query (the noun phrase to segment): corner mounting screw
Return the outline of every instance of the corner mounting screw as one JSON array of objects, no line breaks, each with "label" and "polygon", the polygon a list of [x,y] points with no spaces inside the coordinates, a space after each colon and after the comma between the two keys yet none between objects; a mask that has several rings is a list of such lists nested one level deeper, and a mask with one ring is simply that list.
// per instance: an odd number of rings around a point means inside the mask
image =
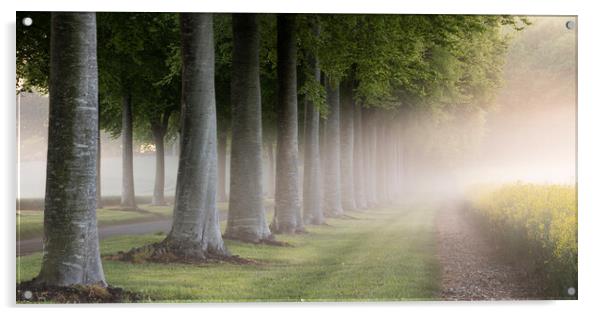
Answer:
[{"label": "corner mounting screw", "polygon": [[28,17],[26,17],[22,19],[22,24],[25,26],[30,26],[34,23],[33,22],[32,18]]},{"label": "corner mounting screw", "polygon": [[571,30],[572,29],[575,27],[575,22],[572,20],[568,20],[570,21],[567,21],[565,25],[567,29]]}]

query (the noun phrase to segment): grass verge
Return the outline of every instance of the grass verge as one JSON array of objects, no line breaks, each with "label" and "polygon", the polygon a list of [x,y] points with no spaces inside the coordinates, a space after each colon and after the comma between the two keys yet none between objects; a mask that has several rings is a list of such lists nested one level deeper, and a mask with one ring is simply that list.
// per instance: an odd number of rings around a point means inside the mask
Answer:
[{"label": "grass verge", "polygon": [[[351,213],[358,220],[342,219],[329,219],[330,226],[307,226],[309,234],[285,236],[279,234],[278,239],[292,244],[295,247],[277,247],[226,241],[228,248],[232,253],[259,263],[248,265],[239,265],[227,263],[198,265],[149,263],[135,264],[110,260],[102,260],[107,280],[111,285],[149,297],[155,301],[176,302],[272,301],[332,301],[433,299],[439,288],[439,266],[436,257],[436,244],[433,221],[435,213],[431,208],[390,208]],[[101,252],[106,255],[162,240],[164,235],[151,235],[114,237],[101,241]],[[17,282],[29,280],[37,274],[41,261],[41,253],[17,258]]]},{"label": "grass verge", "polygon": [[[173,210],[173,206],[154,206],[150,205],[139,205],[141,211],[123,210],[116,206],[102,208],[97,210],[97,220],[100,227],[123,224],[134,223],[171,218]],[[32,238],[41,238],[43,234],[43,211],[35,210],[18,210],[16,214],[16,223],[17,227],[16,231],[16,235],[17,240],[24,240]],[[227,212],[227,203],[218,203],[218,208],[223,215]],[[266,200],[266,207],[273,207],[273,201],[271,200]]]}]

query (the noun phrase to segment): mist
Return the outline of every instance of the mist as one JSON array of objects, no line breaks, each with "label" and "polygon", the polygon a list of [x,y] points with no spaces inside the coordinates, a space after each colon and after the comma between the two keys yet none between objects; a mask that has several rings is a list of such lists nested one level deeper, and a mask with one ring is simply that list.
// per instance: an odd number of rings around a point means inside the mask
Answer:
[{"label": "mist", "polygon": [[[572,184],[576,183],[576,48],[576,31],[567,29],[565,25],[570,17],[530,17],[532,24],[522,31],[509,33],[512,38],[504,68],[503,82],[491,106],[485,111],[479,110],[436,119],[413,114],[403,118],[403,126],[390,141],[400,141],[398,179],[390,182],[396,195],[393,199],[402,199],[409,194],[458,194],[475,185],[514,182],[553,183]],[[42,198],[44,193],[48,119],[48,97],[32,93],[22,93],[17,96],[18,111],[19,163],[19,198]],[[102,132],[101,187],[103,196],[119,196],[121,192],[121,141]],[[155,155],[152,146],[135,143],[134,168],[136,196],[149,196],[153,194]],[[176,140],[168,140],[166,144],[165,178],[165,196],[174,196],[178,160]],[[270,183],[267,159],[264,159],[266,190],[274,187]]]}]

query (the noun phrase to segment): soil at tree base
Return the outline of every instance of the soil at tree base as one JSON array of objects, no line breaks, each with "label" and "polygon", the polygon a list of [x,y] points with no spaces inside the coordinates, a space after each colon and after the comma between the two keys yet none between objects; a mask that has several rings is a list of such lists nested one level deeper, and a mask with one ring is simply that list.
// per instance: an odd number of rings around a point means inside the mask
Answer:
[{"label": "soil at tree base", "polygon": [[41,286],[33,283],[33,281],[27,281],[16,285],[16,303],[25,303],[117,303],[140,302],[150,299],[141,294],[128,291],[121,288],[114,287],[88,286],[71,286],[67,287],[57,286]]}]

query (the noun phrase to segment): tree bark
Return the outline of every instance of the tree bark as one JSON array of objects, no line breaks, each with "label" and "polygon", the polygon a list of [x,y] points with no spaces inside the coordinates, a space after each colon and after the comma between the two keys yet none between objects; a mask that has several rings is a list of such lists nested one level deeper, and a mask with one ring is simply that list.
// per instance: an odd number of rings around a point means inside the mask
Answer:
[{"label": "tree bark", "polygon": [[388,201],[388,179],[387,170],[389,150],[387,140],[388,140],[386,126],[383,117],[383,113],[379,112],[376,122],[377,126],[376,150],[377,156],[376,155],[377,177],[377,186],[376,197],[378,205],[382,205]]},{"label": "tree bark", "polygon": [[280,14],[277,18],[277,74],[278,78],[277,141],[275,205],[275,215],[271,227],[272,233],[294,233],[303,229],[303,223],[299,220],[301,211],[300,198],[298,161],[299,157],[298,148],[297,76],[296,71],[297,56],[296,27],[295,15],[287,14]]},{"label": "tree bark", "polygon": [[226,184],[227,148],[227,138],[228,130],[226,122],[218,122],[218,132],[217,136],[218,140],[218,202],[228,202]]},{"label": "tree bark", "polygon": [[356,206],[354,192],[354,136],[353,95],[353,82],[350,80],[345,80],[341,85],[341,130],[340,134],[341,162],[341,197],[343,209],[347,211],[355,210]]},{"label": "tree bark", "polygon": [[274,146],[272,141],[268,141],[265,147],[265,151],[267,160],[267,164],[266,181],[265,196],[268,198],[275,198],[275,166],[276,162],[275,161]]},{"label": "tree bark", "polygon": [[216,109],[214,75],[214,56],[213,15],[206,13],[181,13],[180,20],[182,55],[182,100],[181,151],[179,161],[174,208],[174,217],[171,231],[164,242],[177,251],[187,257],[200,258],[229,256],[221,235],[219,216],[217,205],[217,162]]},{"label": "tree bark", "polygon": [[340,94],[339,83],[330,82],[328,77],[325,81],[327,94],[327,103],[329,107],[329,113],[326,121],[325,140],[326,152],[324,174],[325,178],[324,206],[324,212],[326,216],[335,217],[342,216],[343,212],[341,197],[341,178],[340,155]]},{"label": "tree bark", "polygon": [[230,199],[228,218],[225,237],[248,242],[260,242],[267,239],[271,239],[272,235],[267,224],[263,202],[262,165],[262,136],[260,87],[259,72],[259,28],[256,14],[233,14],[232,22],[233,26],[232,79],[231,89],[232,109],[232,129]]},{"label": "tree bark", "polygon": [[[304,161],[303,194],[303,214],[305,223],[310,223],[316,225],[324,224],[325,221],[321,202],[322,180],[320,174],[320,114],[318,108],[313,102],[307,101],[306,106],[304,149]],[[319,63],[316,56],[310,56],[309,62],[314,78],[319,84],[320,80],[320,70]],[[315,36],[319,35],[319,30],[315,24],[314,29]]]},{"label": "tree bark", "polygon": [[107,286],[100,257],[96,215],[96,175],[98,124],[98,77],[96,47],[96,20],[95,13],[76,13],[54,12],[51,18],[51,30],[49,104],[50,103],[45,205],[44,216],[44,241],[42,265],[40,273],[35,279],[35,283],[47,286],[93,285]]},{"label": "tree bark", "polygon": [[354,169],[353,167],[354,175],[354,189],[356,201],[356,208],[363,209],[367,208],[367,204],[365,190],[365,177],[366,179],[364,164],[364,135],[362,115],[362,108],[360,104],[354,102]]},{"label": "tree bark", "polygon": [[127,92],[123,98],[122,107],[122,130],[121,134],[122,138],[122,188],[121,207],[129,209],[136,209],[137,205],[135,199],[133,166],[133,137],[132,114],[132,100],[131,93]]},{"label": "tree bark", "polygon": [[366,115],[364,115],[367,129],[366,131],[365,152],[365,172],[367,176],[366,187],[366,195],[368,206],[373,207],[378,206],[376,194],[377,186],[377,167],[376,154],[377,129],[375,119],[375,114],[373,110],[371,111],[366,110]]},{"label": "tree bark", "polygon": [[102,201],[101,186],[101,140],[100,117],[100,110],[98,114],[97,124],[98,128],[97,129],[97,145],[96,176],[96,199],[97,203],[96,208],[99,209],[103,207]]},{"label": "tree bark", "polygon": [[155,162],[155,179],[152,204],[158,206],[162,206],[167,205],[164,195],[165,177],[165,136],[167,129],[167,125],[169,114],[165,113],[162,122],[156,122],[151,125],[152,134],[155,147],[155,153],[156,157]]}]

